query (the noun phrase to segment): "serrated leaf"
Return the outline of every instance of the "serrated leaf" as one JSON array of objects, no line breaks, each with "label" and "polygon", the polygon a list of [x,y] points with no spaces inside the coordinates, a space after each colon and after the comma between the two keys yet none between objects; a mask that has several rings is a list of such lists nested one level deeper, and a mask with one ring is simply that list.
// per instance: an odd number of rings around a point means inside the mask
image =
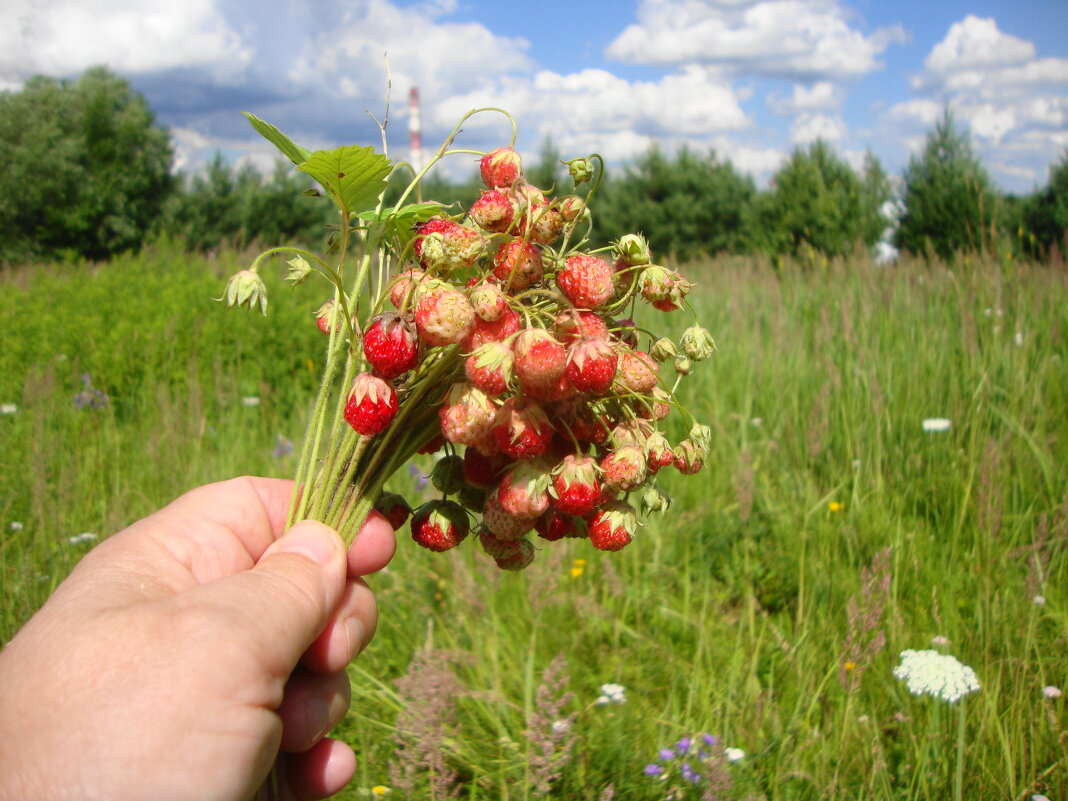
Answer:
[{"label": "serrated leaf", "polygon": [[392,170],[392,164],[386,156],[376,153],[371,146],[344,146],[328,151],[317,151],[311,154],[306,161],[299,165],[298,169],[310,175],[323,186],[345,213],[359,212],[375,206],[386,184],[386,178]]},{"label": "serrated leaf", "polygon": [[296,164],[299,165],[305,161],[312,155],[311,151],[295,143],[274,126],[248,112],[242,112],[256,131],[273,144],[286,156]]}]

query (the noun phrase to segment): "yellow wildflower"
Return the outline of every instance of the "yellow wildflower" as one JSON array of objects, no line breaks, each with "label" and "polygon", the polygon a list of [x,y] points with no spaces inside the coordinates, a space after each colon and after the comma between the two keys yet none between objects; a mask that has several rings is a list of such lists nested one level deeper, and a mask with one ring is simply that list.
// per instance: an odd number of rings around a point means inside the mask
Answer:
[{"label": "yellow wildflower", "polygon": [[856,667],[856,663],[852,661],[848,661],[844,663],[844,667],[846,671],[853,671]]},{"label": "yellow wildflower", "polygon": [[371,793],[375,796],[384,796],[390,794],[391,792],[390,788],[382,785],[378,785],[371,788]]},{"label": "yellow wildflower", "polygon": [[581,576],[584,572],[584,568],[580,566],[570,568],[570,576],[573,578],[577,578]]},{"label": "yellow wildflower", "polygon": [[830,513],[835,513],[840,512],[845,509],[845,504],[840,502],[831,502],[828,508]]}]

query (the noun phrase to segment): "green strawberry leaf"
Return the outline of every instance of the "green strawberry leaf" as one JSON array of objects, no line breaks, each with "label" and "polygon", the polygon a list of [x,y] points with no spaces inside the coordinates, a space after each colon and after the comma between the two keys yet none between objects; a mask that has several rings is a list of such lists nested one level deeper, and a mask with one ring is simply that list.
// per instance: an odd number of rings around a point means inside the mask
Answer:
[{"label": "green strawberry leaf", "polygon": [[243,113],[256,131],[273,144],[286,156],[296,164],[299,165],[308,159],[311,153],[308,149],[296,144],[274,126],[248,112]]},{"label": "green strawberry leaf", "polygon": [[363,211],[376,205],[380,196],[386,185],[386,179],[393,167],[388,157],[376,153],[371,146],[345,146],[327,151],[315,151],[297,169],[310,175],[324,187],[345,214]]},{"label": "green strawberry leaf", "polygon": [[417,224],[440,214],[446,207],[442,204],[431,201],[422,203],[409,204],[398,208],[383,208],[380,213],[373,210],[363,212],[358,215],[359,219],[369,223],[373,226],[377,223],[381,224],[381,234],[383,238],[395,238],[402,249],[414,235],[413,227]]}]

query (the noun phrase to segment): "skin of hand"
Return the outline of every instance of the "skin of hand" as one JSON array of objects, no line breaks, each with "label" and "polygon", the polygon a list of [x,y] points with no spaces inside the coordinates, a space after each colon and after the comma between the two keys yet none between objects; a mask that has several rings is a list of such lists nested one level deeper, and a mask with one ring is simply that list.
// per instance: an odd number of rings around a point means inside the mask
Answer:
[{"label": "skin of hand", "polygon": [[93,548],[0,653],[0,798],[45,801],[52,799],[143,799],[245,801],[255,796],[276,760],[284,799],[317,799],[338,792],[355,774],[355,757],[347,745],[324,736],[345,714],[351,696],[345,666],[371,639],[378,619],[373,595],[361,576],[380,570],[391,560],[397,542],[387,520],[372,512],[348,552],[335,530],[309,520],[283,530],[293,482],[277,479],[241,478],[197,488]]}]

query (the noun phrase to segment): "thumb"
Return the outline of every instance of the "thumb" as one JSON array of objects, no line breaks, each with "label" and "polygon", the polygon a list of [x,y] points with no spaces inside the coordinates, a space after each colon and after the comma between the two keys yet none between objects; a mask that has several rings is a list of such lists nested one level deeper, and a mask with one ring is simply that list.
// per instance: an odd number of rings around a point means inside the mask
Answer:
[{"label": "thumb", "polygon": [[253,568],[203,586],[203,600],[223,606],[239,619],[243,638],[260,659],[263,668],[277,675],[289,675],[303,653],[324,629],[341,598],[346,580],[346,551],[340,536],[332,529],[316,521],[300,521],[268,547]]}]

